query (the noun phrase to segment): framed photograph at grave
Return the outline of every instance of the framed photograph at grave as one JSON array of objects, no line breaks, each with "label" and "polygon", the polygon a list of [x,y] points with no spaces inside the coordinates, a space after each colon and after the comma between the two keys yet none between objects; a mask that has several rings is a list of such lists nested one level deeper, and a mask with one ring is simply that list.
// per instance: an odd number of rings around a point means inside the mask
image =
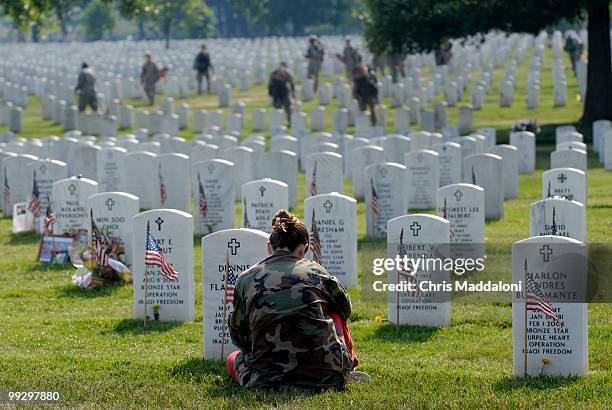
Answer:
[{"label": "framed photograph at grave", "polygon": [[80,229],[75,232],[74,232],[72,237],[73,237],[75,244],[79,246],[80,249],[85,249],[89,246],[88,231],[87,229]]},{"label": "framed photograph at grave", "polygon": [[49,263],[54,262],[62,264],[66,262],[68,258],[69,247],[72,246],[74,239],[70,236],[48,235],[43,235],[41,239],[37,260],[43,263]]},{"label": "framed photograph at grave", "polygon": [[27,209],[29,203],[25,202],[13,204],[13,210],[12,233],[18,233],[30,231],[32,227],[28,223],[28,216]]}]

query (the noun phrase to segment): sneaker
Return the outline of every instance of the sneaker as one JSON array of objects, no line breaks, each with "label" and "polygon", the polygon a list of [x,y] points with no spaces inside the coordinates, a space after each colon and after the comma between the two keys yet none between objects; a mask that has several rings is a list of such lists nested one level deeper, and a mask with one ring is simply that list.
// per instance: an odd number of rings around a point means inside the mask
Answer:
[{"label": "sneaker", "polygon": [[359,371],[352,371],[349,375],[347,379],[347,384],[353,384],[369,383],[370,381],[370,377],[367,373]]}]

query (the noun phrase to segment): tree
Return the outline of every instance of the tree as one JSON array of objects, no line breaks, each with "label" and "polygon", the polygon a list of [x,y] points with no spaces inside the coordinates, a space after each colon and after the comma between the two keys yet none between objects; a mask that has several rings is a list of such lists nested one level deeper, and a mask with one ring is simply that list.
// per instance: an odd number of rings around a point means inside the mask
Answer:
[{"label": "tree", "polygon": [[161,33],[165,41],[166,48],[170,48],[170,40],[173,29],[179,27],[179,29],[187,30],[198,36],[205,36],[210,34],[210,28],[213,23],[213,12],[200,0],[121,0],[119,8],[122,14],[129,18],[139,18],[142,25],[146,19],[150,19],[158,24]]},{"label": "tree", "polygon": [[66,40],[68,32],[67,29],[67,25],[74,11],[77,9],[81,2],[80,0],[50,0],[50,6],[53,11],[58,19],[63,40]]},{"label": "tree", "polygon": [[563,20],[576,20],[588,13],[588,81],[582,122],[588,124],[597,119],[612,119],[612,67],[610,61],[610,21],[609,0],[516,0],[510,1],[488,0],[389,0],[365,0],[367,8],[365,30],[366,38],[371,48],[388,52],[426,52],[434,50],[446,39],[471,36],[497,29],[507,32],[518,32],[535,33]]},{"label": "tree", "polygon": [[356,21],[352,11],[360,5],[360,1],[350,0],[293,0],[289,1],[283,0],[229,0],[234,8],[247,11],[254,26],[264,26],[270,34],[283,35],[281,34],[304,35],[308,27],[327,25],[335,27],[345,27]]},{"label": "tree", "polygon": [[177,23],[177,28],[188,38],[205,38],[214,33],[215,27],[215,20],[213,12],[207,5],[200,1],[194,1],[184,18]]},{"label": "tree", "polygon": [[50,4],[49,0],[0,0],[0,5],[5,15],[10,16],[13,22],[13,27],[22,33],[27,29],[31,29],[32,37],[32,41],[38,41],[39,30],[39,26],[47,15],[50,9]]},{"label": "tree", "polygon": [[81,22],[84,26],[87,39],[93,41],[102,39],[105,33],[111,32],[115,24],[113,12],[110,6],[106,3],[100,0],[93,0],[85,9],[81,18]]}]

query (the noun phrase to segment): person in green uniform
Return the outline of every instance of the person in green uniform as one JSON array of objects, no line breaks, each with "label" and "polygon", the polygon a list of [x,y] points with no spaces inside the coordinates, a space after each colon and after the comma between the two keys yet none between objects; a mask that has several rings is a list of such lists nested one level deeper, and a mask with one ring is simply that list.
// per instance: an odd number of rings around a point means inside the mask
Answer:
[{"label": "person in green uniform", "polygon": [[241,274],[237,280],[234,293],[234,310],[230,316],[229,327],[232,341],[240,350],[230,354],[226,361],[229,373],[244,388],[271,388],[289,385],[323,388],[343,387],[347,382],[369,382],[369,375],[354,370],[358,363],[347,324],[351,311],[351,304],[348,294],[338,280],[317,263],[304,258],[309,246],[309,233],[303,222],[285,210],[279,210],[273,218],[273,231],[269,238],[268,249],[270,256]]}]

